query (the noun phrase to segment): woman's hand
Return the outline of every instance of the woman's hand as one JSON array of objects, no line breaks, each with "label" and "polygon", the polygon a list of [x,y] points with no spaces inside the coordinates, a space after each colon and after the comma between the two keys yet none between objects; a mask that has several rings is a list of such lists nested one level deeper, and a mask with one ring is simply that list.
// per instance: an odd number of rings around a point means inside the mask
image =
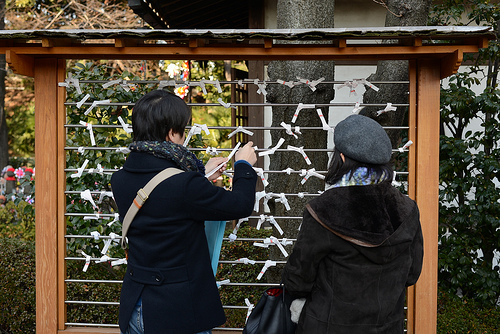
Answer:
[{"label": "woman's hand", "polygon": [[238,150],[235,155],[235,161],[241,160],[245,160],[253,166],[256,162],[257,161],[257,157],[255,151],[256,150],[252,147],[254,142],[250,141],[249,142]]},{"label": "woman's hand", "polygon": [[216,171],[209,177],[208,178],[209,182],[215,180],[222,175],[222,174],[226,169],[226,164],[228,160],[226,157],[216,157],[209,159],[209,160],[205,166],[206,172],[207,173],[218,167],[219,165],[223,164],[223,166]]}]

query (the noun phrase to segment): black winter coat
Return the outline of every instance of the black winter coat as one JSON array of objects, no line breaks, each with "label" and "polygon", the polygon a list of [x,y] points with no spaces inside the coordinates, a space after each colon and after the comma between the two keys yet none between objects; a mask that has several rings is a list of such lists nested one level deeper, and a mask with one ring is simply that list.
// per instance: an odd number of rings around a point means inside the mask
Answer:
[{"label": "black winter coat", "polygon": [[300,232],[292,253],[284,269],[283,280],[288,291],[296,298],[307,298],[300,317],[296,333],[319,334],[329,333],[368,334],[374,333],[395,334],[403,334],[404,318],[405,288],[416,283],[421,271],[423,256],[423,241],[417,204],[386,182],[378,185],[338,187],[326,191],[320,196],[307,204]]},{"label": "black winter coat", "polygon": [[[198,172],[185,172],[172,176],[157,186],[137,214],[128,231],[129,250],[127,271],[124,279],[121,293],[119,322],[121,331],[126,332],[133,308],[141,295],[145,333],[152,334],[192,334],[218,326],[225,322],[225,316],[211,266],[204,228],[204,220],[222,221],[247,217],[252,213],[255,197],[256,173],[248,163],[239,163],[235,165],[232,192],[215,186]],[[138,190],[160,171],[169,167],[177,167],[174,162],[145,153],[131,152],[122,169],[113,174],[111,181],[114,196],[122,220]]]}]

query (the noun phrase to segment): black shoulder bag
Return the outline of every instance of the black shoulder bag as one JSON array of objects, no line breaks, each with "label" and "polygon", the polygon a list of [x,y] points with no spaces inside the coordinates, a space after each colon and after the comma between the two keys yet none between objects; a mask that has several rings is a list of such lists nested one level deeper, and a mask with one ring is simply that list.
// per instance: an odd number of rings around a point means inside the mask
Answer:
[{"label": "black shoulder bag", "polygon": [[267,289],[263,294],[261,298],[251,313],[243,330],[243,334],[294,334],[297,325],[291,321],[290,305],[292,300],[285,292],[285,287],[281,284],[280,286]]}]

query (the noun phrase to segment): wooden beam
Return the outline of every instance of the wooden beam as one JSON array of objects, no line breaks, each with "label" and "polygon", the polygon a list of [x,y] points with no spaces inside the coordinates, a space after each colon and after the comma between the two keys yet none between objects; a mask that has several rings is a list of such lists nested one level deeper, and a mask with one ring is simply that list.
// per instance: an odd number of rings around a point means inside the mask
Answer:
[{"label": "wooden beam", "polygon": [[417,80],[418,78],[417,91],[416,138],[416,151],[415,198],[420,210],[420,218],[424,240],[424,261],[421,275],[415,287],[415,333],[436,334],[437,320],[437,291],[438,269],[438,240],[439,186],[439,149],[440,119],[440,72],[439,63],[432,59],[423,59],[418,61]]},{"label": "wooden beam", "polygon": [[68,327],[67,329],[58,331],[59,334],[119,334],[120,332],[119,328],[102,328],[98,327],[94,328],[76,327]]},{"label": "wooden beam", "polygon": [[57,110],[58,78],[57,71],[58,63],[56,58],[37,59],[34,72],[35,82],[35,140],[36,144],[35,157],[37,170],[36,180],[37,184],[36,189],[37,207],[35,219],[36,223],[36,318],[36,333],[41,334],[53,334],[57,332],[58,326],[57,320],[58,316],[58,289],[57,285],[58,269],[57,257],[58,253],[58,231],[57,227],[58,207],[58,189],[63,186],[58,184],[58,169],[57,164],[58,144],[58,119]]},{"label": "wooden beam", "polygon": [[263,44],[227,44],[192,47],[184,45],[170,45],[146,44],[140,46],[122,47],[118,48],[113,45],[80,45],[61,47],[44,48],[39,46],[11,47],[0,47],[0,54],[9,51],[14,52],[19,56],[25,56],[54,57],[68,59],[81,59],[83,54],[87,58],[100,59],[207,59],[257,60],[261,59],[272,60],[368,60],[405,60],[425,57],[439,59],[461,49],[463,53],[476,53],[479,49],[477,45],[426,45],[421,47],[381,45],[375,46],[351,45],[344,47],[336,47],[330,44],[301,45],[293,44],[278,44],[266,49]]},{"label": "wooden beam", "polygon": [[441,68],[440,73],[441,79],[449,76],[456,73],[461,65],[463,60],[463,54],[462,50],[457,49],[456,51],[451,54],[447,55],[441,59]]},{"label": "wooden beam", "polygon": [[12,69],[14,73],[31,77],[35,76],[34,75],[34,58],[31,56],[21,55],[17,55],[14,51],[10,50],[6,50],[5,54],[6,58],[6,62],[8,63],[10,68]]}]

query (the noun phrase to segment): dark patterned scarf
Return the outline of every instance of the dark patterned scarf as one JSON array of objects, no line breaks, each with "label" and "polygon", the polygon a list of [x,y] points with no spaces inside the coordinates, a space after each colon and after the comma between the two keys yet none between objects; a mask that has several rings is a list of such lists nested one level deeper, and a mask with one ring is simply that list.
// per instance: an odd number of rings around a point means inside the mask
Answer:
[{"label": "dark patterned scarf", "polygon": [[196,171],[205,174],[205,168],[202,162],[190,151],[184,146],[168,141],[134,141],[128,148],[133,152],[140,152],[152,154],[156,157],[170,160],[177,164],[183,171]]}]

